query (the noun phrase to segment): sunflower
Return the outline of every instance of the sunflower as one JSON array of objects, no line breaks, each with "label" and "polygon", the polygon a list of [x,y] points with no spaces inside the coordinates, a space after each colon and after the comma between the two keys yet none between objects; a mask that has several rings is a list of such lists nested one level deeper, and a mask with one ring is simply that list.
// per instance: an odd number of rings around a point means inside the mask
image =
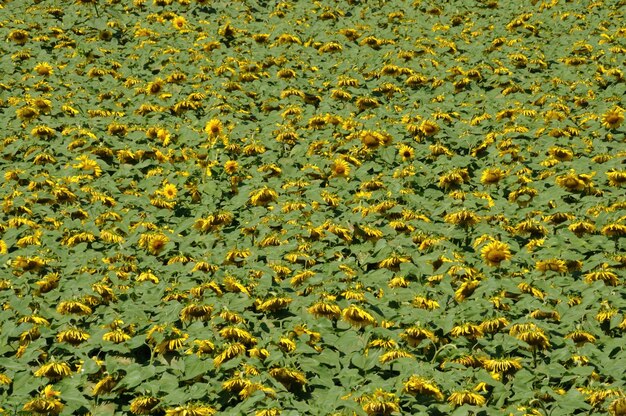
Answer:
[{"label": "sunflower", "polygon": [[157,405],[159,404],[160,400],[154,397],[146,396],[141,396],[134,399],[130,404],[130,411],[134,414],[140,415],[151,414]]},{"label": "sunflower", "polygon": [[615,170],[611,170],[607,172],[606,173],[606,174],[609,180],[609,185],[615,187],[626,186],[626,171],[624,170],[619,171]]},{"label": "sunflower", "polygon": [[163,79],[158,78],[153,81],[147,84],[145,89],[145,93],[150,95],[154,95],[158,94],[162,91],[164,83]]},{"label": "sunflower", "polygon": [[170,183],[166,183],[161,190],[160,193],[162,195],[167,199],[170,200],[175,199],[177,195],[177,189],[175,185]]},{"label": "sunflower", "polygon": [[624,120],[624,109],[618,106],[606,112],[602,115],[602,126],[608,129],[616,129],[620,127]]},{"label": "sunflower", "polygon": [[464,323],[464,324],[453,327],[450,332],[451,337],[457,337],[464,336],[470,339],[475,339],[481,337],[483,333],[480,326],[472,323]]},{"label": "sunflower", "polygon": [[376,320],[372,315],[358,307],[354,305],[351,305],[342,311],[342,315],[343,319],[351,325],[358,328],[362,328],[368,325],[376,325]]},{"label": "sunflower", "polygon": [[165,249],[165,247],[169,241],[169,239],[166,235],[158,233],[150,233],[146,234],[142,234],[139,240],[139,246],[145,249],[149,252],[154,255],[158,254]]},{"label": "sunflower", "polygon": [[485,246],[481,250],[481,256],[489,266],[498,267],[502,261],[510,260],[512,256],[508,245],[500,241],[495,240],[490,242]]},{"label": "sunflower", "polygon": [[350,164],[346,161],[344,159],[338,158],[336,158],[331,167],[332,175],[332,176],[337,177],[347,177],[350,173]]},{"label": "sunflower", "polygon": [[445,215],[444,220],[445,222],[461,226],[465,228],[467,227],[471,227],[477,224],[481,221],[480,217],[471,211],[466,209],[462,209],[462,210]]},{"label": "sunflower", "polygon": [[224,170],[228,175],[232,175],[237,172],[238,168],[239,170],[239,165],[237,161],[233,160],[229,160],[225,162],[224,166]]},{"label": "sunflower", "polygon": [[580,330],[576,330],[563,337],[572,340],[578,346],[580,346],[587,342],[592,343],[596,341],[596,337],[589,333],[585,331]]},{"label": "sunflower", "polygon": [[519,358],[503,358],[499,359],[487,359],[482,362],[482,366],[488,371],[492,372],[507,373],[516,371],[522,368]]},{"label": "sunflower", "polygon": [[362,405],[363,410],[367,413],[368,416],[388,416],[396,412],[400,412],[399,399],[395,394],[386,392],[382,389],[378,389],[371,395],[369,395],[359,398],[359,401]]},{"label": "sunflower", "polygon": [[448,402],[455,407],[460,406],[466,404],[478,406],[482,406],[486,403],[486,399],[481,395],[475,392],[467,390],[453,392],[448,398]]},{"label": "sunflower", "polygon": [[443,400],[444,397],[439,387],[433,382],[425,378],[413,375],[404,383],[404,387],[403,391],[409,394],[416,395],[431,396],[438,400]]},{"label": "sunflower", "polygon": [[38,64],[34,67],[35,73],[36,71],[38,75],[44,76],[48,76],[52,74],[53,72],[53,67],[47,62],[43,62]]},{"label": "sunflower", "polygon": [[16,29],[18,30],[14,30],[9,33],[8,38],[9,39],[19,45],[23,45],[28,41],[29,37],[29,33],[27,31],[20,29]]},{"label": "sunflower", "polygon": [[70,314],[85,315],[89,315],[92,313],[92,309],[88,306],[78,301],[63,301],[58,304],[56,309],[58,313],[65,315]]},{"label": "sunflower", "polygon": [[271,409],[266,409],[258,410],[255,412],[255,416],[280,416],[281,414],[281,409],[277,408],[269,408]]},{"label": "sunflower", "polygon": [[419,132],[423,135],[427,137],[433,136],[434,135],[438,133],[440,129],[437,123],[428,120],[424,120],[420,125],[419,128]]},{"label": "sunflower", "polygon": [[364,147],[369,149],[373,149],[381,145],[384,141],[383,136],[379,132],[367,130],[363,130],[359,135],[359,138]]},{"label": "sunflower", "polygon": [[437,341],[436,335],[431,331],[427,329],[422,328],[418,326],[414,326],[407,328],[404,332],[400,334],[400,337],[404,339],[410,346],[415,347],[419,345],[423,340],[427,339],[433,342]]},{"label": "sunflower", "polygon": [[313,314],[316,317],[325,317],[331,319],[337,319],[341,314],[341,308],[334,304],[328,303],[324,301],[321,301],[314,304],[307,309],[309,313]]},{"label": "sunflower", "polygon": [[186,19],[182,16],[177,16],[172,20],[172,24],[175,29],[180,30],[184,29],[186,26]]},{"label": "sunflower", "polygon": [[166,416],[211,416],[215,414],[216,410],[211,407],[200,404],[186,404],[186,405],[168,409],[164,412]]},{"label": "sunflower", "polygon": [[112,342],[116,344],[118,344],[122,343],[131,339],[131,336],[128,334],[123,330],[119,328],[112,331],[103,334],[102,339],[105,341]]},{"label": "sunflower", "polygon": [[601,229],[601,233],[606,236],[613,237],[621,237],[626,235],[626,225],[621,224],[617,223],[610,223],[605,226]]},{"label": "sunflower", "polygon": [[205,131],[212,139],[221,135],[223,131],[223,125],[221,121],[217,119],[212,119],[207,122],[207,123],[205,127]]},{"label": "sunflower", "polygon": [[502,169],[498,168],[488,168],[482,172],[480,180],[482,184],[489,185],[496,184],[505,177],[505,173]]},{"label": "sunflower", "polygon": [[626,397],[620,397],[611,402],[608,409],[611,416],[626,416]]},{"label": "sunflower", "polygon": [[294,384],[302,386],[308,383],[308,381],[304,373],[298,370],[291,368],[282,368],[274,368],[269,371],[270,375],[282,384],[288,389]]},{"label": "sunflower", "polygon": [[250,197],[250,204],[257,206],[265,206],[274,201],[278,198],[278,193],[266,186],[258,190],[251,192]]},{"label": "sunflower", "polygon": [[403,144],[401,145],[400,145],[398,149],[398,153],[401,157],[403,161],[405,161],[413,159],[415,155],[415,150],[411,147]]},{"label": "sunflower", "polygon": [[42,365],[34,374],[37,377],[46,377],[52,380],[57,380],[66,377],[71,376],[72,372],[70,366],[65,362],[58,362],[52,361]]},{"label": "sunflower", "polygon": [[550,259],[538,261],[536,261],[535,268],[543,273],[545,273],[549,271],[553,271],[559,273],[563,273],[567,272],[567,267],[566,263],[562,260],[554,258]]},{"label": "sunflower", "polygon": [[119,380],[115,377],[111,375],[106,375],[93,386],[92,391],[92,395],[97,396],[111,392],[115,387]]},{"label": "sunflower", "polygon": [[47,385],[40,393],[40,397],[31,400],[24,405],[23,410],[36,413],[56,416],[63,410],[64,406],[62,402],[54,396],[60,396],[60,392],[53,390],[53,385]]},{"label": "sunflower", "polygon": [[72,329],[62,331],[57,334],[56,338],[57,342],[65,342],[73,346],[76,346],[89,339],[90,335],[86,332],[78,328],[70,328]]},{"label": "sunflower", "polygon": [[585,234],[590,234],[596,232],[596,226],[592,223],[585,221],[581,221],[570,224],[567,228],[580,238]]},{"label": "sunflower", "polygon": [[585,274],[585,282],[590,284],[596,281],[603,281],[606,285],[611,286],[618,286],[619,282],[618,274],[605,264],[598,270],[593,271]]}]

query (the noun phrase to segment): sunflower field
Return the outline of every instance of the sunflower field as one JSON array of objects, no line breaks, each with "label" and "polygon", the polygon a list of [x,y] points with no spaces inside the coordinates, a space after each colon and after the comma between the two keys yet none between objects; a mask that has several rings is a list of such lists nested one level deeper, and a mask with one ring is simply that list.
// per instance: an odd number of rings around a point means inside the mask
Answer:
[{"label": "sunflower field", "polygon": [[457,415],[626,415],[626,33],[624,0],[457,0],[446,2],[431,0],[107,0],[0,1],[0,156],[0,415],[330,416]]}]

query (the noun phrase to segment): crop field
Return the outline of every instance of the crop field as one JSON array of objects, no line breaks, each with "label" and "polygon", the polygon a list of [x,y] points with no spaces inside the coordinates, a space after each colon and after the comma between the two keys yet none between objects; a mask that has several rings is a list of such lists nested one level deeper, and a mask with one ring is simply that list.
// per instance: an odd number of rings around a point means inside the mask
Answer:
[{"label": "crop field", "polygon": [[253,0],[28,0],[0,2],[0,348],[0,415],[325,416],[464,415],[526,416],[626,415],[626,1],[506,0],[349,0],[287,1]]}]

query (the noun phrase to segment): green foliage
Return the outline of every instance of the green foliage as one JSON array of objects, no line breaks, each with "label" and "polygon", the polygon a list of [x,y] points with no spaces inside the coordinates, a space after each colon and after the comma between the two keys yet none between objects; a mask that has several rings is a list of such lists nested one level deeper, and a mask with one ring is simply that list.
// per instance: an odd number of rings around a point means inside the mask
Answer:
[{"label": "green foliage", "polygon": [[297,2],[146,0],[7,1],[0,8],[0,36],[5,43],[0,64],[0,151],[3,175],[0,229],[0,413],[63,415],[149,414],[174,416],[231,415],[497,415],[624,414],[626,302],[624,294],[626,178],[624,142],[623,3],[538,1],[341,1]]}]

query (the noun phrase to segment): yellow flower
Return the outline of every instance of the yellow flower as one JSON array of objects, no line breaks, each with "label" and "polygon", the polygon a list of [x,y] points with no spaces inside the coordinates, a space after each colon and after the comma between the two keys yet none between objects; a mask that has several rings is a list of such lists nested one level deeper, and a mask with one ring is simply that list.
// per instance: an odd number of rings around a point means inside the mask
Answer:
[{"label": "yellow flower", "polygon": [[90,336],[88,333],[77,328],[71,328],[71,329],[59,332],[56,337],[57,342],[66,342],[71,345],[76,346],[87,340]]},{"label": "yellow flower", "polygon": [[233,160],[228,160],[230,161],[225,162],[224,167],[225,172],[230,175],[236,173],[239,168],[239,166],[238,162]]},{"label": "yellow flower", "polygon": [[480,217],[471,211],[466,209],[462,209],[462,210],[448,214],[444,217],[444,221],[452,224],[459,225],[463,227],[469,227],[473,226],[477,224],[481,221],[481,217]]},{"label": "yellow flower", "polygon": [[486,246],[481,249],[481,255],[485,262],[490,266],[498,267],[502,261],[510,260],[512,256],[508,245],[505,243],[496,240],[489,242]]},{"label": "yellow flower", "polygon": [[611,268],[604,264],[599,270],[593,271],[585,274],[585,282],[590,284],[594,282],[599,280],[604,281],[605,284],[611,286],[616,286],[619,284],[619,280],[618,276]]},{"label": "yellow flower", "polygon": [[112,343],[118,344],[126,341],[131,339],[131,336],[128,334],[123,330],[119,328],[112,331],[103,334],[102,339],[105,341],[114,342]]},{"label": "yellow flower", "polygon": [[107,375],[97,382],[92,389],[92,395],[97,396],[111,392],[116,385],[117,385],[118,381],[115,377],[110,375]]},{"label": "yellow flower", "polygon": [[505,173],[502,169],[498,168],[488,168],[482,172],[480,182],[486,185],[497,184],[498,182],[505,177]]},{"label": "yellow flower", "polygon": [[209,305],[202,305],[193,303],[188,305],[181,310],[180,315],[181,320],[186,322],[191,321],[198,320],[205,321],[209,319],[213,310],[213,307]]},{"label": "yellow flower", "polygon": [[343,319],[351,325],[360,328],[364,327],[368,325],[376,325],[376,320],[372,315],[365,311],[354,305],[351,305],[342,311],[342,315]]},{"label": "yellow flower", "polygon": [[169,241],[169,239],[166,235],[158,233],[147,233],[141,235],[138,243],[140,247],[145,249],[149,252],[154,255],[158,254],[165,249],[165,247]]},{"label": "yellow flower", "polygon": [[579,346],[580,346],[585,343],[588,342],[592,343],[596,341],[596,337],[589,333],[585,331],[580,330],[576,330],[566,335],[565,338],[570,339]]},{"label": "yellow flower", "polygon": [[415,395],[417,394],[434,397],[437,400],[443,400],[444,396],[438,386],[433,382],[419,376],[413,375],[404,383],[404,392]]},{"label": "yellow flower", "polygon": [[606,174],[609,180],[609,185],[612,186],[618,187],[626,185],[626,171],[624,170],[619,171],[615,170],[611,170],[607,172],[606,173]]},{"label": "yellow flower", "polygon": [[217,137],[221,135],[223,131],[223,126],[221,121],[217,119],[212,119],[207,122],[207,123],[205,127],[205,131],[209,136],[209,137],[213,138]]},{"label": "yellow flower", "polygon": [[482,362],[483,367],[488,371],[493,372],[497,372],[506,373],[518,370],[522,368],[519,358],[503,358],[501,359],[487,359]]},{"label": "yellow flower", "polygon": [[294,300],[288,297],[272,297],[262,302],[258,300],[257,304],[256,309],[263,312],[274,312],[288,307],[288,305]]},{"label": "yellow flower", "polygon": [[439,132],[439,126],[435,122],[427,120],[424,120],[419,127],[419,132],[425,136],[429,137],[434,135]]},{"label": "yellow flower", "polygon": [[567,267],[566,263],[562,260],[553,258],[554,259],[549,259],[536,262],[535,268],[545,274],[547,271],[554,271],[558,273],[563,273],[567,272]]},{"label": "yellow flower", "polygon": [[31,400],[24,405],[23,410],[36,413],[56,416],[62,411],[64,406],[62,402],[55,397],[60,395],[60,392],[53,390],[53,385],[47,385],[40,393],[40,397]]},{"label": "yellow flower", "polygon": [[478,406],[483,406],[486,402],[485,398],[479,394],[468,390],[453,392],[448,398],[448,402],[456,407],[466,404]]},{"label": "yellow flower", "polygon": [[43,76],[48,76],[52,74],[53,72],[53,67],[47,62],[43,62],[38,64],[34,67],[35,72],[40,75]]},{"label": "yellow flower", "polygon": [[63,362],[50,362],[42,365],[34,374],[37,377],[47,377],[52,380],[59,379],[69,376],[72,374],[71,368],[67,363]]},{"label": "yellow flower", "polygon": [[21,29],[17,29],[10,32],[8,38],[9,39],[19,45],[22,45],[26,43],[29,38],[29,33],[26,31]]},{"label": "yellow flower", "polygon": [[417,296],[412,300],[412,305],[418,308],[422,309],[433,310],[439,308],[440,306],[438,302],[434,300],[421,296]]},{"label": "yellow flower", "polygon": [[228,344],[226,348],[219,354],[214,358],[214,364],[217,368],[223,363],[235,357],[246,353],[246,349],[245,345],[237,342],[237,343]]},{"label": "yellow flower", "polygon": [[626,414],[626,397],[622,397],[615,399],[609,406],[609,412],[611,416],[625,416]]},{"label": "yellow flower", "polygon": [[480,327],[483,333],[494,333],[507,326],[509,322],[506,318],[498,317],[499,318],[494,318],[483,321],[480,325]]},{"label": "yellow flower", "polygon": [[148,396],[141,396],[134,399],[130,404],[130,411],[134,414],[142,415],[147,414],[151,414],[153,410],[158,404],[160,401],[156,398]]},{"label": "yellow flower", "polygon": [[184,29],[186,26],[186,19],[182,16],[176,16],[172,21],[172,25],[173,25],[175,29],[180,30]]},{"label": "yellow flower", "polygon": [[383,135],[376,131],[364,130],[359,133],[359,138],[364,147],[369,149],[373,149],[384,143],[384,139]]},{"label": "yellow flower", "polygon": [[414,158],[415,152],[415,150],[411,147],[403,144],[399,146],[398,152],[401,157],[403,161],[406,161]]},{"label": "yellow flower", "polygon": [[2,373],[0,373],[0,385],[9,385],[12,383],[12,379],[9,377]]},{"label": "yellow flower", "polygon": [[293,384],[304,386],[308,381],[304,373],[298,370],[291,368],[282,368],[274,368],[269,371],[269,374],[278,381],[286,387],[284,388],[290,389]]},{"label": "yellow flower", "polygon": [[406,329],[400,336],[401,338],[405,339],[410,346],[414,347],[419,345],[423,340],[428,339],[433,342],[437,341],[437,338],[433,332],[429,330],[422,328],[418,326],[414,326]]},{"label": "yellow flower", "polygon": [[276,408],[272,408],[270,409],[266,409],[258,410],[255,412],[255,416],[280,416],[281,412],[281,409]]},{"label": "yellow flower", "polygon": [[216,410],[208,406],[197,404],[185,404],[187,405],[177,407],[170,409],[166,410],[165,415],[168,416],[211,416],[215,414]]},{"label": "yellow flower", "polygon": [[370,416],[388,416],[395,412],[400,412],[399,400],[395,394],[386,392],[381,389],[377,389],[372,395],[367,395],[359,398],[359,402],[361,402],[363,410]]},{"label": "yellow flower", "polygon": [[603,114],[602,119],[602,125],[608,129],[615,129],[620,127],[624,120],[624,109],[618,106],[610,110]]},{"label": "yellow flower", "polygon": [[339,306],[322,301],[317,302],[308,308],[308,312],[319,318],[320,317],[325,317],[331,319],[337,319],[341,314],[341,309]]},{"label": "yellow flower", "polygon": [[338,158],[333,162],[331,169],[332,173],[332,176],[337,177],[347,177],[350,173],[350,164],[346,161],[344,159]]},{"label": "yellow flower", "polygon": [[451,329],[450,334],[453,338],[454,337],[464,336],[470,339],[474,339],[482,336],[483,334],[480,326],[470,323],[466,323],[464,324],[455,326]]},{"label": "yellow flower", "polygon": [[384,353],[379,357],[379,361],[381,364],[385,364],[399,358],[413,358],[414,355],[402,349],[395,349],[391,350]]},{"label": "yellow flower", "polygon": [[610,223],[612,224],[608,224],[601,229],[601,233],[606,236],[613,237],[620,237],[626,235],[626,225],[615,223]]},{"label": "yellow flower", "polygon": [[102,170],[98,164],[95,160],[91,159],[86,155],[82,155],[75,159],[80,162],[73,165],[74,168],[86,171],[92,171],[96,178],[102,174]]},{"label": "yellow flower", "polygon": [[257,206],[265,206],[274,201],[278,198],[278,193],[266,186],[258,190],[251,192],[250,197],[250,204]]},{"label": "yellow flower", "polygon": [[56,311],[65,315],[70,314],[85,315],[89,315],[92,313],[92,309],[88,306],[80,302],[76,301],[63,301],[58,304]]},{"label": "yellow flower", "polygon": [[166,183],[161,190],[160,193],[162,195],[167,199],[170,200],[175,199],[177,195],[177,189],[175,185],[170,183]]},{"label": "yellow flower", "polygon": [[574,170],[570,170],[569,174],[558,176],[556,179],[556,184],[566,189],[571,192],[575,192],[582,191],[587,189],[591,189],[593,186],[592,180],[591,180],[595,173],[587,174],[577,174]]}]

